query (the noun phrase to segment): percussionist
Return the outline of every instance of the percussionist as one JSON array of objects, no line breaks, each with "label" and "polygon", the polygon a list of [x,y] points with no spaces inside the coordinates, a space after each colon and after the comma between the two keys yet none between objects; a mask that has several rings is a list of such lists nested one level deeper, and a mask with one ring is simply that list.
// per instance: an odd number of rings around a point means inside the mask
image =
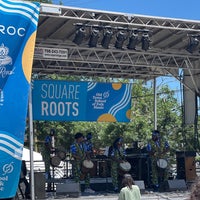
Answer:
[{"label": "percussionist", "polygon": [[[87,154],[88,153],[87,151],[88,147],[86,145],[84,135],[81,133],[79,132],[75,134],[75,139],[74,143],[70,146],[70,151],[72,156],[74,160],[73,164],[73,168],[74,178],[75,182],[79,182],[80,183],[82,171],[81,170],[83,163],[84,160],[87,159],[88,159]],[[85,191],[83,192],[90,193],[96,193],[90,187],[90,173],[86,173],[85,175],[84,173],[85,185]]]},{"label": "percussionist", "polygon": [[120,137],[116,139],[113,144],[109,149],[109,156],[111,159],[111,171],[112,183],[114,188],[114,192],[119,192],[119,179],[118,181],[119,175],[119,165],[125,161],[125,155],[126,157],[125,151],[123,145],[123,139]]},{"label": "percussionist", "polygon": [[169,166],[167,158],[167,152],[169,152],[170,148],[168,141],[161,137],[160,133],[158,130],[154,130],[152,133],[152,138],[147,145],[147,150],[149,153],[151,160],[152,179],[152,185],[155,191],[157,191],[159,188],[161,183],[167,180],[168,180],[168,176]]}]

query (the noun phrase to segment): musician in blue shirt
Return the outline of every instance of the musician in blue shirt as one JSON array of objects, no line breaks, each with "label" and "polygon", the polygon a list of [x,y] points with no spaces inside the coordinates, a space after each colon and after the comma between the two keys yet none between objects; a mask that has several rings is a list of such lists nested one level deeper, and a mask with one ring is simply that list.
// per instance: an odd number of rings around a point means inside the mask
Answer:
[{"label": "musician in blue shirt", "polygon": [[152,179],[153,188],[156,190],[158,190],[160,186],[161,183],[168,180],[169,170],[168,156],[167,153],[169,152],[170,148],[168,141],[163,138],[162,139],[160,133],[158,130],[154,130],[152,133],[152,139],[147,145],[147,150],[149,153],[151,160]]},{"label": "musician in blue shirt", "polygon": [[86,145],[84,136],[82,133],[78,132],[75,136],[75,140],[74,142],[70,147],[70,151],[73,158],[74,159],[73,164],[73,174],[75,182],[79,182],[80,184],[81,179],[81,175],[85,182],[85,188],[84,192],[89,193],[95,193],[95,191],[90,188],[90,173],[87,171],[82,170],[84,169],[83,162],[90,159],[87,154],[88,152],[88,146]]}]

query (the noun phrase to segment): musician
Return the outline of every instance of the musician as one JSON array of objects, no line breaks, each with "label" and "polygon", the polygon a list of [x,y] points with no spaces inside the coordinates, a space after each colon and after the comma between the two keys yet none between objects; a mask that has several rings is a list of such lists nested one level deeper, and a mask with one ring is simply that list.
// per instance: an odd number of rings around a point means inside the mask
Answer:
[{"label": "musician", "polygon": [[118,181],[119,175],[119,164],[125,161],[125,155],[126,157],[125,151],[123,147],[123,139],[120,137],[116,139],[113,144],[109,149],[109,156],[111,159],[111,173],[112,183],[114,188],[114,192],[119,192],[119,179]]},{"label": "musician", "polygon": [[88,133],[87,133],[86,137],[85,142],[87,149],[87,155],[88,159],[90,159],[94,157],[93,150],[92,135],[92,133],[90,132]]},{"label": "musician", "polygon": [[[149,153],[151,161],[152,177],[152,182],[154,190],[157,191],[159,188],[161,183],[168,180],[168,177],[169,165],[167,162],[167,153],[169,152],[170,148],[168,141],[161,138],[160,133],[158,130],[154,130],[152,133],[152,140],[148,143],[147,148],[147,150]],[[163,161],[163,166],[159,166],[162,164]]]},{"label": "musician", "polygon": [[[89,160],[90,158],[87,153],[87,147],[85,141],[84,135],[82,133],[78,132],[75,136],[75,140],[73,144],[70,147],[70,151],[73,158],[74,159],[73,166],[74,172],[73,170],[74,176],[74,181],[80,183],[81,179],[82,171],[81,172],[83,162],[86,158],[87,159]],[[86,173],[84,178],[85,182],[85,190],[84,192],[88,193],[92,193],[96,192],[94,191],[90,188],[90,173]]]},{"label": "musician", "polygon": [[[55,134],[55,130],[53,129],[51,129],[49,134],[45,137],[44,141],[44,145],[42,149],[42,156],[44,161],[45,167],[45,175],[46,179],[51,179],[50,167],[51,163],[51,155],[55,150],[54,144]],[[51,191],[51,185],[52,184],[48,183],[48,187],[47,190]]]}]

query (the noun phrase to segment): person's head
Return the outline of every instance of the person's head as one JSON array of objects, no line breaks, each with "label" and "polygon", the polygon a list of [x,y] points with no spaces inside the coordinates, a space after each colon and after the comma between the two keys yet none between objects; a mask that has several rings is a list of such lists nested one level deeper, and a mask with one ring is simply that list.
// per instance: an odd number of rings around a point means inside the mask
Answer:
[{"label": "person's head", "polygon": [[52,129],[50,131],[50,136],[55,136],[55,131],[56,130]]},{"label": "person's head", "polygon": [[192,185],[191,189],[190,200],[199,200],[200,198],[200,178],[198,179],[197,179],[195,183]]},{"label": "person's head", "polygon": [[92,133],[90,132],[91,133],[87,133],[86,139],[89,140],[93,139],[92,138]]},{"label": "person's head", "polygon": [[79,132],[75,134],[75,137],[74,137],[77,142],[81,142],[84,141],[84,135],[81,133]]},{"label": "person's head", "polygon": [[114,141],[113,146],[115,148],[122,146],[123,142],[123,139],[120,137],[118,138]]},{"label": "person's head", "polygon": [[154,130],[152,133],[152,140],[155,141],[159,139],[160,135],[159,131],[158,130]]},{"label": "person's head", "polygon": [[132,174],[124,174],[123,176],[122,183],[123,188],[124,187],[128,186],[126,187],[132,188],[132,184],[133,186],[135,184],[133,179],[131,175]]}]

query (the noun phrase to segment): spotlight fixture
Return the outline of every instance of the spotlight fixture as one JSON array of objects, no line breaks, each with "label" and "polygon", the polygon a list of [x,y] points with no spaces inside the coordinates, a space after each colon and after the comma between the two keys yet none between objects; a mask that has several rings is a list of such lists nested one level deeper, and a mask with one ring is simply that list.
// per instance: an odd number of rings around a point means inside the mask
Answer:
[{"label": "spotlight fixture", "polygon": [[96,47],[98,42],[99,36],[99,30],[97,29],[92,29],[91,35],[89,41],[89,47]]},{"label": "spotlight fixture", "polygon": [[81,28],[79,28],[76,32],[75,38],[74,38],[73,42],[77,44],[78,45],[80,45],[82,43],[85,36],[85,30],[82,26]]},{"label": "spotlight fixture", "polygon": [[142,41],[142,49],[146,51],[149,49],[150,43],[150,39],[148,33],[144,33],[142,36],[141,43]]},{"label": "spotlight fixture", "polygon": [[104,36],[101,43],[102,47],[103,47],[107,49],[109,48],[109,45],[112,38],[113,34],[112,30],[107,30],[104,34]]},{"label": "spotlight fixture", "polygon": [[129,42],[127,46],[128,49],[132,50],[136,50],[136,45],[137,45],[139,41],[138,37],[138,33],[134,32],[133,32],[129,38]]},{"label": "spotlight fixture", "polygon": [[197,48],[199,44],[199,38],[198,40],[197,36],[191,36],[189,39],[189,43],[186,49],[189,53],[193,53]]},{"label": "spotlight fixture", "polygon": [[122,31],[121,31],[117,34],[116,38],[115,47],[118,49],[122,49],[124,41],[126,40],[126,33]]}]

